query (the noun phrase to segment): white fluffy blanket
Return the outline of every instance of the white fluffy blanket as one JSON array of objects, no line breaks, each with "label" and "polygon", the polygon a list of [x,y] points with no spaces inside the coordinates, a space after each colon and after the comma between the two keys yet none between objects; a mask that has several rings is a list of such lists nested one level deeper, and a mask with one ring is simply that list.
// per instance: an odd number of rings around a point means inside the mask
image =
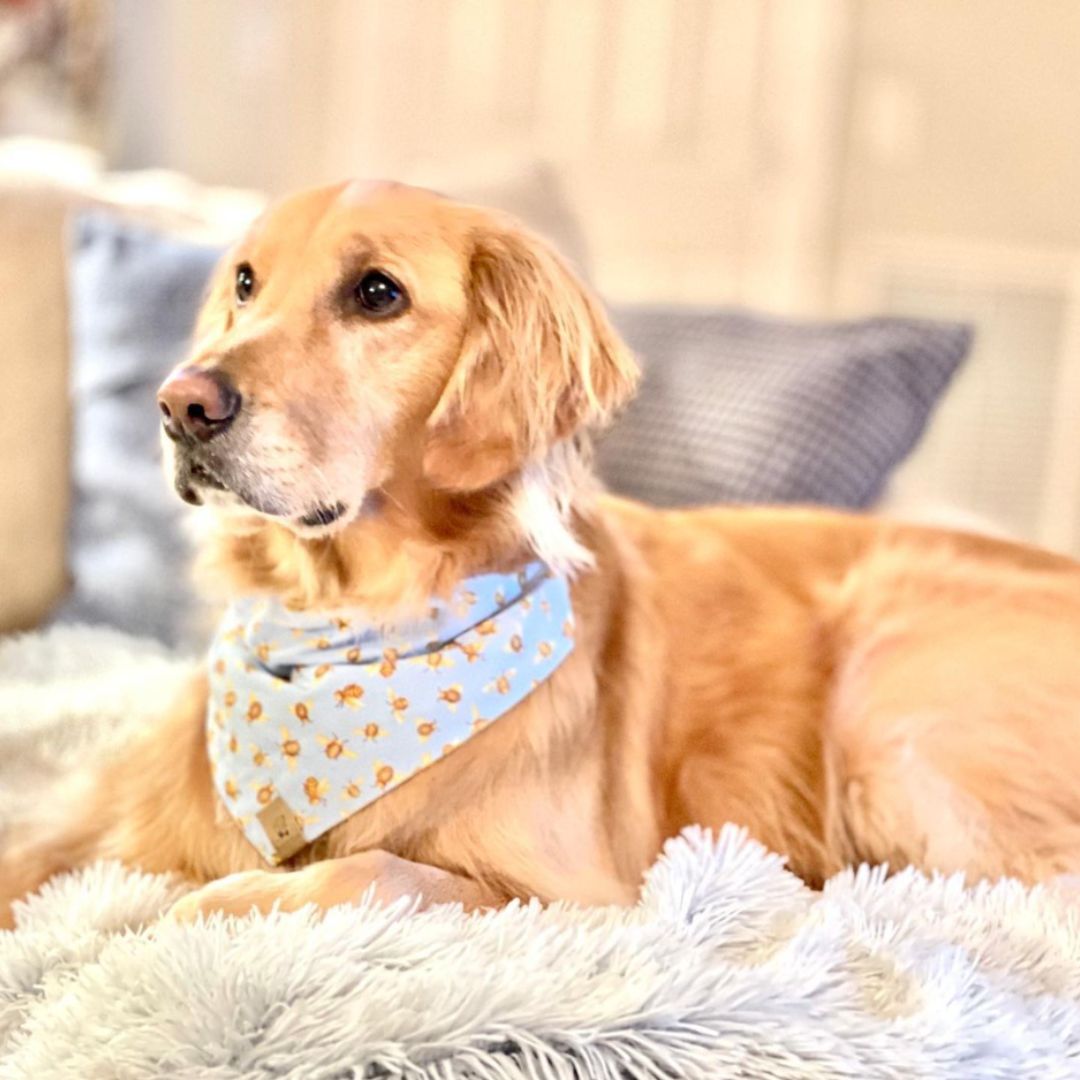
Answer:
[{"label": "white fluffy blanket", "polygon": [[[1011,881],[967,890],[956,880],[862,870],[837,876],[820,895],[810,892],[773,857],[730,826],[717,839],[695,829],[672,841],[649,875],[639,905],[630,911],[527,904],[471,918],[450,907],[424,913],[367,906],[188,926],[154,925],[183,885],[105,864],[56,880],[22,910],[17,931],[0,934],[0,1078],[266,1078],[427,1077],[526,1078],[601,1077],[906,1078],[1080,1078],[1080,938],[1076,910],[1051,890],[1026,890]],[[148,722],[148,704],[161,701],[185,667],[152,647],[101,631],[61,630],[0,644],[0,815],[16,810],[51,777],[119,733],[124,722]]]}]

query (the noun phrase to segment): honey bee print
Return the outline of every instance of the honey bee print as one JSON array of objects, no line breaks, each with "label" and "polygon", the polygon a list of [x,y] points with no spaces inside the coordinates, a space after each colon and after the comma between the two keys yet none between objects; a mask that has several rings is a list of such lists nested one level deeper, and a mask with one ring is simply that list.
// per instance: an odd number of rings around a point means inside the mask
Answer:
[{"label": "honey bee print", "polygon": [[524,641],[520,634],[515,633],[511,635],[507,642],[507,651],[517,654],[521,653],[524,647]]},{"label": "honey bee print", "polygon": [[388,648],[383,651],[382,658],[379,668],[380,675],[384,678],[390,678],[396,671],[399,658],[399,654],[397,650],[393,648]]},{"label": "honey bee print", "polygon": [[516,674],[516,669],[510,669],[498,676],[484,687],[485,692],[489,693],[493,692],[503,695],[508,694],[512,688],[512,680]]},{"label": "honey bee print", "polygon": [[262,642],[256,648],[256,654],[259,660],[264,664],[268,663],[272,655],[273,647],[270,643]]},{"label": "honey bee print", "polygon": [[398,723],[402,723],[409,708],[409,700],[403,696],[396,694],[392,689],[388,691],[387,697],[389,705],[395,719]]},{"label": "honey bee print", "polygon": [[472,711],[472,719],[470,727],[473,734],[483,729],[489,722],[489,720],[481,716],[477,707],[473,704]]},{"label": "honey bee print", "polygon": [[465,656],[467,662],[471,664],[478,660],[483,656],[483,641],[475,642],[454,642],[454,646]]},{"label": "honey bee print", "polygon": [[234,800],[238,797],[240,790],[235,779],[231,778],[227,778],[223,786],[225,793],[230,799]]},{"label": "honey bee print", "polygon": [[312,676],[315,682],[319,682],[329,674],[333,668],[333,664],[325,663],[317,666],[313,671],[313,675]]},{"label": "honey bee print", "polygon": [[262,703],[253,695],[251,695],[248,707],[245,715],[248,723],[258,723],[266,720]]},{"label": "honey bee print", "polygon": [[365,741],[376,741],[385,736],[386,732],[378,723],[370,722],[365,725],[361,728],[356,729],[356,734],[362,735]]},{"label": "honey bee print", "polygon": [[239,748],[239,741],[235,733],[231,733],[228,742],[228,750],[234,754],[238,752]]},{"label": "honey bee print", "polygon": [[224,731],[226,724],[226,720],[223,711],[219,709],[215,709],[213,713],[213,722],[218,729]]},{"label": "honey bee print", "polygon": [[453,662],[448,651],[444,649],[434,649],[426,654],[425,661],[426,667],[431,671],[447,670],[453,668]]},{"label": "honey bee print", "polygon": [[446,704],[450,711],[454,712],[463,699],[463,689],[461,684],[455,684],[439,690],[438,699]]},{"label": "honey bee print", "polygon": [[334,691],[334,698],[338,708],[347,707],[354,710],[359,707],[365,692],[363,687],[355,683],[350,683]]},{"label": "honey bee print", "polygon": [[342,617],[334,617],[332,621],[335,627],[340,631],[345,631],[351,628],[352,624],[350,619]]},{"label": "honey bee print", "polygon": [[252,755],[252,761],[255,766],[260,768],[270,766],[271,760],[266,752],[256,745],[252,743],[251,747]]},{"label": "honey bee print", "polygon": [[534,663],[541,663],[545,660],[549,659],[554,653],[554,645],[549,641],[543,640],[538,643],[536,656],[534,658]]},{"label": "honey bee print", "polygon": [[311,701],[305,702],[296,702],[289,708],[293,715],[303,726],[312,723],[311,706]]},{"label": "honey bee print", "polygon": [[256,782],[251,785],[256,792],[256,800],[260,806],[267,806],[276,796],[276,791],[273,783],[260,784]]},{"label": "honey bee print", "polygon": [[562,623],[562,632],[564,637],[571,639],[574,637],[574,623],[568,619]]},{"label": "honey bee print", "polygon": [[362,793],[362,780],[358,778],[348,782],[342,789],[342,797],[348,799],[354,799],[359,798]]},{"label": "honey bee print", "polygon": [[376,761],[373,766],[374,781],[380,790],[384,790],[394,782],[395,778],[395,771],[392,765]]},{"label": "honey bee print", "polygon": [[425,742],[437,731],[437,725],[435,721],[425,720],[418,720],[416,726],[416,732],[418,737],[421,742]]},{"label": "honey bee print", "polygon": [[333,644],[330,638],[325,636],[321,636],[309,642],[311,647],[322,651],[330,649]]},{"label": "honey bee print", "polygon": [[319,779],[310,775],[303,781],[303,791],[310,805],[325,805],[326,801],[325,797],[330,789],[330,783],[328,779]]},{"label": "honey bee print", "polygon": [[346,746],[346,740],[341,740],[335,735],[328,736],[319,734],[315,739],[323,746],[324,754],[328,759],[333,760],[340,758],[355,758],[356,754]]},{"label": "honey bee print", "polygon": [[345,655],[346,662],[350,664],[359,664],[362,657],[362,652],[360,648],[355,646],[348,649]]},{"label": "honey bee print", "polygon": [[476,626],[476,632],[482,636],[489,636],[494,635],[497,631],[497,625],[493,619],[488,619],[483,621]]},{"label": "honey bee print", "polygon": [[222,703],[226,709],[231,709],[237,704],[237,691],[229,689],[223,696]]},{"label": "honey bee print", "polygon": [[280,746],[283,761],[291,771],[295,770],[302,748],[301,744],[291,733],[287,727],[283,725],[280,730],[281,735]]}]

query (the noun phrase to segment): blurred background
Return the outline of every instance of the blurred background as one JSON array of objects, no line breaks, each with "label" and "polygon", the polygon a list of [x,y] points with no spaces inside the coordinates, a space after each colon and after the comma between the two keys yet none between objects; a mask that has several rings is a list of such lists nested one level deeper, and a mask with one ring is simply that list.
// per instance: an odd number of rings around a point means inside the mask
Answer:
[{"label": "blurred background", "polygon": [[[220,0],[0,0],[0,175],[128,204],[164,203],[187,224],[232,231],[270,195],[351,174],[411,179],[517,210],[558,241],[609,303],[751,309],[783,316],[836,320],[871,314],[911,315],[973,324],[976,344],[913,455],[897,471],[880,505],[897,512],[970,524],[1080,554],[1080,4],[1073,0],[590,0],[322,0],[225,3]],[[29,216],[21,208],[0,222],[8,245]],[[47,198],[29,218],[52,213]]]}]

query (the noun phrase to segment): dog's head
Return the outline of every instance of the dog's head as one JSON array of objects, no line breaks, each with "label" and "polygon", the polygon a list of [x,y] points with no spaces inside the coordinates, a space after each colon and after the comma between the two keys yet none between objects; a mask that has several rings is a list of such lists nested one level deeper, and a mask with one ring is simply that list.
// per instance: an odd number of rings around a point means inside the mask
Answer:
[{"label": "dog's head", "polygon": [[234,516],[272,520],[302,538],[326,537],[392,502],[405,510],[441,491],[458,498],[506,485],[584,428],[602,421],[631,394],[638,370],[597,305],[552,249],[507,218],[400,185],[350,183],[299,194],[271,207],[220,265],[196,329],[195,354],[166,380],[159,393],[168,459],[181,497]]}]

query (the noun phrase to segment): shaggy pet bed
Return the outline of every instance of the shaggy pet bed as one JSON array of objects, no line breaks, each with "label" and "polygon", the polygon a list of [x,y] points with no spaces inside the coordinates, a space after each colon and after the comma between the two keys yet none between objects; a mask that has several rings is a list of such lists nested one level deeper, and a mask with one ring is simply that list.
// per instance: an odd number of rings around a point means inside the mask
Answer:
[{"label": "shaggy pet bed", "polygon": [[[334,909],[319,919],[309,912],[180,926],[153,922],[183,890],[182,883],[103,864],[57,879],[20,909],[18,930],[0,934],[0,1078],[220,1078],[473,1077],[494,1080],[584,1077],[925,1078],[1080,1078],[1080,934],[1075,907],[1055,891],[1008,882],[968,889],[955,879],[862,869],[837,876],[822,893],[812,893],[742,831],[727,826],[717,838],[695,829],[672,841],[649,874],[638,907],[622,910],[527,904],[469,918],[452,906],[418,914],[405,904]],[[98,630],[65,629],[0,643],[0,818],[11,820],[72,764],[123,740],[126,723],[147,723],[187,668],[152,646]]]}]

